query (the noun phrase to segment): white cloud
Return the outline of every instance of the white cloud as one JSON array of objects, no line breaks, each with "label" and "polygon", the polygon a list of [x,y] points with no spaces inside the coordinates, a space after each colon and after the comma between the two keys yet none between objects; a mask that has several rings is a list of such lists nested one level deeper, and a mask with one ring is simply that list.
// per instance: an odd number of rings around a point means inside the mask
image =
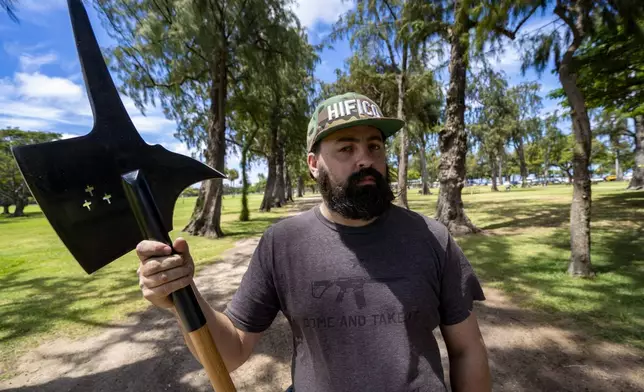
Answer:
[{"label": "white cloud", "polygon": [[50,98],[78,102],[83,98],[83,89],[78,85],[68,79],[57,77],[50,77],[37,72],[32,74],[22,73],[17,73],[15,77],[17,83],[18,93],[28,98]]},{"label": "white cloud", "polygon": [[20,3],[20,9],[26,11],[42,13],[53,10],[66,8],[66,4],[65,0],[22,0]]},{"label": "white cloud", "polygon": [[48,64],[53,63],[57,61],[57,55],[53,52],[48,52],[50,53],[39,55],[33,55],[25,53],[21,55],[19,59],[20,63],[21,69],[26,72],[31,72],[38,71],[41,66]]},{"label": "white cloud", "polygon": [[131,118],[135,126],[139,132],[144,133],[170,133],[174,131],[177,125],[172,121],[165,118],[161,116],[153,116],[133,115],[130,113]]},{"label": "white cloud", "polygon": [[38,131],[47,131],[51,130],[50,122],[45,120],[40,119],[26,118],[20,118],[8,117],[0,116],[0,128],[15,127],[25,130]]},{"label": "white cloud", "polygon": [[296,4],[292,6],[293,10],[304,27],[311,28],[316,22],[330,23],[334,23],[340,15],[354,7],[354,1],[338,0],[297,0]]},{"label": "white cloud", "polygon": [[174,141],[172,142],[161,142],[160,144],[165,148],[170,151],[190,157],[192,157],[192,153],[195,153],[194,149],[190,149],[183,143],[178,141]]},{"label": "white cloud", "polygon": [[79,136],[81,135],[66,133],[62,133],[61,136],[63,140],[66,139],[74,138]]}]

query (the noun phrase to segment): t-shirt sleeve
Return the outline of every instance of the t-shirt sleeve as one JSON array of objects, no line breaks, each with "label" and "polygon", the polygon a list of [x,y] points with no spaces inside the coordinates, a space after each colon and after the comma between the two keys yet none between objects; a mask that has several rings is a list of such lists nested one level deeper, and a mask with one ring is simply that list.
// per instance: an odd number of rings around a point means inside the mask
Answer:
[{"label": "t-shirt sleeve", "polygon": [[445,226],[436,220],[426,218],[427,225],[437,241],[437,252],[443,253],[438,257],[441,261],[440,280],[439,311],[442,325],[452,325],[464,321],[469,315],[473,307],[473,301],[484,301],[485,297],[480,283],[471,264]]},{"label": "t-shirt sleeve", "polygon": [[273,276],[273,251],[271,230],[269,229],[262,237],[252,257],[247,270],[243,277],[239,287],[232,299],[223,313],[230,318],[236,328],[244,331],[257,333],[266,330],[272,323],[280,309],[279,299],[275,288]]},{"label": "t-shirt sleeve", "polygon": [[440,304],[439,308],[441,319],[441,324],[447,325],[451,325],[459,323],[465,320],[468,316],[473,307],[473,300],[484,301],[485,297],[479,281],[474,272],[473,268],[452,236],[448,234],[444,264],[441,279],[441,284]]}]

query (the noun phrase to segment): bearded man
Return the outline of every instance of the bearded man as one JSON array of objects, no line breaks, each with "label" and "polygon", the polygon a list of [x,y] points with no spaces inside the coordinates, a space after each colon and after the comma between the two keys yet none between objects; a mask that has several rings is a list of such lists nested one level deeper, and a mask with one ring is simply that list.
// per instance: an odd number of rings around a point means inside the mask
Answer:
[{"label": "bearded man", "polygon": [[[394,195],[389,185],[385,141],[405,125],[402,120],[384,117],[379,107],[369,98],[353,92],[326,99],[314,111],[307,132],[308,166],[311,174],[318,182],[323,201],[311,210],[273,225],[263,235],[237,291],[223,313],[217,312],[202,298],[193,281],[194,265],[185,240],[178,238],[173,247],[181,254],[171,255],[170,247],[159,242],[142,241],[137,248],[140,261],[139,275],[144,297],[155,305],[176,312],[167,294],[188,285],[193,285],[216,344],[229,371],[235,370],[247,360],[264,332],[271,324],[280,310],[287,318],[293,334],[292,389],[297,392],[414,391],[447,391],[439,350],[433,331],[439,326],[449,355],[451,388],[455,391],[491,391],[491,384],[487,353],[473,309],[473,300],[484,300],[483,292],[470,263],[445,227],[437,221],[393,204]],[[186,335],[187,346],[195,353]]]}]

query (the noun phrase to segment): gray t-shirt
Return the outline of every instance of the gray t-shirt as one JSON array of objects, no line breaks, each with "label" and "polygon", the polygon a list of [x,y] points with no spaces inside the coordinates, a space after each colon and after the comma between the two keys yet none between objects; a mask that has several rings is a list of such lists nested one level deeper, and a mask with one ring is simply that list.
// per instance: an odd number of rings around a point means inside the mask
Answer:
[{"label": "gray t-shirt", "polygon": [[292,329],[294,342],[292,373],[295,392],[416,391],[446,391],[438,346],[432,331],[440,324],[449,325],[461,322],[469,316],[473,300],[485,300],[483,292],[470,264],[444,226],[436,221],[409,210],[394,206],[372,223],[363,227],[349,227],[336,224],[326,219],[317,206],[306,212],[275,224],[265,232],[238,289],[225,312],[238,329],[250,332],[261,332],[269,327],[280,309],[287,318]]}]

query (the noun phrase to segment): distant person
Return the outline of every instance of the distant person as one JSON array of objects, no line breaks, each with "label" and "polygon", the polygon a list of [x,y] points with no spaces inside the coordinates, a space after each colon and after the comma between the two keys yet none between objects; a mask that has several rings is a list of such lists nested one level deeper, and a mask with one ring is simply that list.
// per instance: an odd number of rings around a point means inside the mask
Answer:
[{"label": "distant person", "polygon": [[[293,390],[299,392],[411,391],[446,391],[440,353],[432,331],[439,326],[449,353],[451,384],[453,391],[491,391],[491,383],[486,350],[473,309],[473,300],[484,300],[483,292],[470,264],[445,227],[436,221],[392,204],[394,195],[389,185],[384,141],[405,125],[401,120],[383,117],[381,110],[371,99],[353,92],[327,99],[317,107],[309,123],[307,135],[308,167],[319,186],[323,199],[321,204],[297,216],[283,220],[269,228],[262,237],[238,289],[223,313],[216,312],[198,295],[214,339],[229,371],[235,370],[248,359],[262,334],[271,324],[280,310],[288,319],[294,338],[292,370]],[[170,255],[170,248],[162,243],[143,241],[136,247],[140,260],[140,282],[144,297],[156,306],[174,310],[167,294],[192,283],[194,266],[185,240],[177,239],[173,246],[182,255]]]}]

